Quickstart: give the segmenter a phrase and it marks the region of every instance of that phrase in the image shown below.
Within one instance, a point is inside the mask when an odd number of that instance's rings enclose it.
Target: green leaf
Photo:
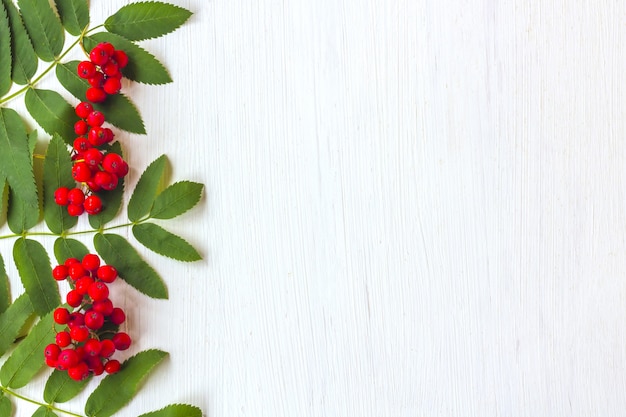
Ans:
[[[27,294],[21,294],[8,308],[0,317],[0,356],[3,356],[19,335],[20,331],[28,320],[34,315],[34,310]]]
[[[12,404],[8,397],[1,395],[0,398],[0,417],[11,417],[11,416],[13,412],[12,408]]]
[[[88,24],[90,19],[88,2],[85,0],[55,0],[56,7],[61,19],[63,25],[69,33],[75,36],[79,36]]]
[[[90,380],[90,378],[80,381],[76,381],[70,378],[66,371],[54,370],[46,382],[43,396],[45,401],[50,404],[53,403],[61,403],[69,401],[82,391]]]
[[[150,213],[150,217],[161,219],[170,219],[179,216],[196,205],[200,199],[202,193],[203,185],[202,184],[189,181],[181,181],[171,185],[156,197],[155,201]]]
[[[71,173],[73,164],[65,142],[58,134],[55,134],[50,141],[45,156],[43,172],[44,219],[48,227],[53,233],[60,234],[76,225],[78,218],[74,216],[69,215],[65,206],[61,206],[55,203],[54,193],[58,188],[63,187],[72,188],[76,185]]]
[[[33,417],[57,417],[57,413],[56,415],[49,407],[41,405],[35,412],[32,416]]]
[[[122,94],[110,95],[104,103],[93,103],[94,109],[100,111],[106,115],[107,122],[121,129],[131,133],[146,134],[144,123],[136,107],[128,97]],[[80,100],[84,100],[86,90],[89,86],[87,80],[78,77],[76,69],[79,61],[71,61],[67,63],[57,65],[56,70],[56,76],[63,87],[74,96]]]
[[[59,264],[63,264],[66,259],[73,258],[80,260],[89,252],[88,248],[81,242],[74,239],[60,237],[55,240],[54,246],[54,252],[56,260]]]
[[[36,72],[38,65],[38,60],[23,22],[22,18],[14,4],[11,0],[2,0],[2,3],[7,11],[11,28],[12,71],[11,72],[13,81],[22,85],[27,84]]]
[[[118,213],[122,204],[124,188],[124,178],[120,178],[117,186],[114,190],[98,192],[98,196],[101,198],[103,205],[102,211],[96,215],[89,215],[89,222],[93,229],[99,229],[105,226],[105,224],[114,219]],[[122,152],[120,142],[114,142],[109,150],[122,156]]]
[[[153,369],[158,364],[167,356],[166,352],[154,349],[141,352],[125,361],[121,369],[118,373],[106,376],[86,401],[85,414],[91,417],[95,416],[100,417],[110,417],[130,401],[136,394],[141,384]]]
[[[42,128],[48,133],[52,135],[56,133],[60,135],[67,144],[71,142],[75,136],[73,123],[77,118],[73,108],[58,92],[51,90],[29,89],[25,95],[25,102],[27,110]]]
[[[163,299],[167,299],[167,290],[162,279],[154,269],[143,260],[135,249],[130,244],[126,239],[116,234],[103,234],[99,233],[94,236],[94,245],[96,250],[101,257],[107,264],[115,266],[120,277],[139,291],[152,298]]]
[[[124,6],[106,20],[104,25],[107,31],[120,35],[132,41],[138,41],[162,36],[175,30],[183,24],[193,13],[183,8],[170,4],[152,1],[134,3]]]
[[[61,53],[64,43],[64,32],[61,23],[52,8],[48,0],[18,0],[18,5],[21,11],[22,17],[36,54],[43,60],[48,62],[52,61]]]
[[[4,387],[19,388],[29,383],[41,368],[45,365],[43,351],[46,345],[54,342],[56,333],[53,320],[53,314],[49,313],[43,317],[31,330],[27,336],[21,341],[0,369],[0,381]]]
[[[159,410],[143,414],[138,417],[202,417],[202,410],[197,407],[185,404],[173,404],[163,408]]]
[[[187,262],[201,260],[201,255],[189,243],[180,237],[172,233],[153,223],[141,223],[133,226],[132,230],[133,234],[137,240],[149,249],[159,254],[181,261]]]
[[[33,172],[32,159],[30,154],[28,138],[24,124],[18,113],[14,110],[7,108],[0,108],[0,150],[0,169],[6,178],[9,184],[14,190],[18,198],[24,201],[25,204],[37,207],[38,205],[37,191]]]
[[[38,223],[40,214],[38,206],[28,206],[24,201],[19,199],[16,190],[9,188],[9,200],[7,216],[8,225],[12,232],[16,234],[20,234],[32,228]]]
[[[11,47],[11,34],[9,18],[6,9],[2,3],[0,3],[0,97],[7,93],[10,90],[12,82],[11,77],[12,60]]]
[[[127,210],[129,220],[133,222],[137,221],[149,213],[157,194],[159,187],[161,181],[167,165],[167,159],[166,155],[162,155],[149,165],[143,173],[138,181],[128,204]]]
[[[10,284],[8,276],[6,272],[4,261],[0,254],[0,315],[6,311],[11,304]]]
[[[172,82],[171,78],[165,67],[154,56],[138,46],[134,43],[118,35],[112,33],[100,32],[83,39],[83,45],[86,50],[90,50],[97,44],[101,42],[108,42],[114,45],[116,49],[120,49],[125,51],[129,58],[129,63],[122,71],[125,77],[136,82],[150,84],[164,84]]]
[[[41,316],[51,311],[58,306],[61,302],[58,286],[52,275],[52,270],[47,252],[41,244],[37,241],[21,238],[14,243],[13,254],[16,266],[24,287],[37,314]]]

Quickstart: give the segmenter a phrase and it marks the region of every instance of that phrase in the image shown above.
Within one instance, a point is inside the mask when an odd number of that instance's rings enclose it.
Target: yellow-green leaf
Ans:
[[[4,313],[11,303],[11,298],[10,289],[9,278],[6,272],[4,261],[0,254],[0,314]]]
[[[11,417],[11,416],[13,412],[12,408],[12,404],[8,397],[5,396],[0,394],[0,417]]]
[[[202,417],[202,411],[200,408],[186,404],[172,404],[159,410],[143,414],[138,417]]]
[[[31,417],[57,417],[57,413],[56,415],[49,407],[45,406],[40,406],[34,413]]]
[[[61,403],[69,401],[82,391],[90,380],[90,378],[87,378],[81,381],[77,381],[70,378],[67,371],[54,370],[46,382],[43,395],[44,399],[47,403]]]

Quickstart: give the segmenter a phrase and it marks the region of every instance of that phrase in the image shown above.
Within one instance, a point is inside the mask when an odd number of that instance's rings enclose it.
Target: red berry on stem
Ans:
[[[81,263],[85,269],[92,272],[97,270],[100,266],[100,259],[98,255],[94,254],[88,254],[83,257]]]
[[[102,201],[100,197],[96,195],[92,194],[85,199],[84,206],[85,212],[90,215],[95,215],[101,212],[102,208]]]
[[[98,66],[102,66],[106,64],[110,59],[110,55],[106,49],[101,44],[97,44],[91,51],[89,55],[91,61]]]
[[[104,369],[106,373],[111,374],[117,373],[120,369],[121,365],[119,361],[114,359],[108,361],[107,362],[104,366]]]
[[[115,60],[119,67],[121,69],[127,66],[128,62],[128,57],[126,53],[124,51],[120,50],[116,50],[114,53],[113,58]]]
[[[88,290],[91,284],[95,282],[93,278],[89,276],[83,276],[76,281],[75,290],[79,292],[80,294],[85,295],[88,293]]]
[[[109,265],[104,265],[97,269],[96,274],[98,278],[99,279],[107,283],[110,283],[114,281],[117,277],[117,271],[113,266]]]
[[[56,324],[64,325],[68,323],[70,318],[70,312],[65,308],[61,307],[54,309],[53,318]]]
[[[88,132],[89,128],[88,123],[83,120],[78,120],[74,125],[74,130],[75,134],[79,135],[84,135]]]
[[[115,307],[117,308],[114,308],[110,316],[110,319],[113,324],[118,325],[122,324],[125,321],[126,317],[124,312],[121,308]]]
[[[66,302],[72,307],[78,307],[82,304],[83,298],[83,294],[81,294],[76,290],[72,290],[67,293],[66,298]]]
[[[66,369],[74,366],[79,362],[79,357],[75,350],[71,349],[65,349],[60,352],[57,360],[59,365]]]
[[[126,333],[122,332],[118,332],[113,336],[112,340],[114,345],[117,350],[125,350],[129,348],[131,344],[131,340],[130,336]]]
[[[103,153],[98,149],[94,148],[90,148],[83,153],[83,157],[84,161],[92,170],[100,165],[103,159]]]
[[[94,146],[100,146],[106,143],[106,139],[107,139],[104,132],[104,128],[100,127],[94,127],[92,128],[91,128],[88,134],[88,139],[90,143]]]
[[[102,126],[105,120],[105,118],[104,114],[96,110],[89,114],[87,118],[87,124],[92,127],[97,127]]]
[[[64,206],[68,204],[68,198],[69,188],[65,187],[60,187],[55,190],[54,196],[56,204]]]
[[[83,263],[73,263],[72,265],[68,266],[68,273],[70,277],[74,280],[77,280],[87,275],[87,271],[82,264]]]
[[[97,301],[106,299],[109,295],[109,291],[108,287],[105,283],[100,281],[96,281],[89,287],[88,294],[93,301]]]
[[[76,138],[73,143],[73,149],[79,154],[81,154],[89,149],[93,147],[93,145],[89,142],[87,138],[82,136]]]
[[[90,167],[86,162],[77,162],[72,168],[72,175],[76,182],[85,182],[91,180],[92,174]]]
[[[77,217],[84,213],[84,208],[82,204],[79,205],[75,204],[69,204],[67,207],[67,211],[70,216]]]
[[[83,119],[86,119],[91,112],[93,111],[93,107],[91,103],[87,102],[81,102],[76,106],[75,111],[77,115],[77,116]]]
[[[68,270],[67,266],[63,265],[58,265],[53,269],[52,273],[55,280],[60,281],[66,279],[68,276]]]
[[[97,70],[95,65],[92,62],[88,61],[81,61],[77,66],[77,72],[79,77],[85,79],[91,78],[95,74]]]
[[[70,329],[70,335],[73,340],[79,343],[83,342],[87,340],[89,336],[89,330],[87,327],[83,326],[75,326]]]
[[[86,96],[87,100],[88,100],[95,103],[100,103],[106,100],[107,94],[104,90],[98,87],[89,87],[86,92]]]
[[[101,347],[100,356],[104,358],[108,358],[112,356],[116,349],[115,345],[112,340],[108,339],[103,339],[105,340],[101,340]]]
[[[112,314],[114,308],[112,303],[110,299],[106,299],[93,302],[93,310],[101,313],[105,316],[108,316]]]
[[[78,188],[73,188],[75,189],[71,189],[68,193],[68,200],[70,204],[82,205],[84,201],[85,196],[82,190]]]
[[[68,372],[68,376],[72,379],[76,381],[81,381],[85,379],[89,376],[89,370],[87,364],[81,360],[76,366],[69,367]]]
[[[85,324],[89,329],[94,330],[98,330],[103,326],[104,322],[104,316],[103,314],[92,309],[91,309],[86,312],[85,317]]]
[[[102,88],[103,85],[105,80],[104,74],[100,72],[96,72],[92,78],[88,79],[88,82],[91,87],[98,88]]]
[[[68,326],[71,330],[71,328],[84,325],[84,314],[78,311],[77,311],[70,314],[70,321],[68,322]]]
[[[55,341],[58,346],[62,348],[69,346],[71,343],[71,337],[68,331],[62,331],[58,333],[57,333],[55,337]]]
[[[61,352],[61,350],[57,344],[50,344],[45,347],[44,352],[44,357],[50,359],[57,360]]]

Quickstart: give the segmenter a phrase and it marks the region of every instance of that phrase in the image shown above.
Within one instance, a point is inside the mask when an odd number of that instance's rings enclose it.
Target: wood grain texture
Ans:
[[[626,409],[625,284],[626,261],[624,103],[626,4],[613,1],[363,0],[275,1],[171,0],[195,13],[189,23],[172,35],[142,44],[165,62],[176,82],[164,87],[128,86],[146,121],[148,136],[124,135],[132,168],[128,184],[133,185],[145,166],[164,152],[170,157],[172,180],[189,179],[207,184],[202,205],[169,226],[199,248],[206,260],[184,265],[142,250],[142,255],[167,278],[171,301],[151,301],[131,290],[118,290],[129,315],[128,331],[136,335],[136,350],[158,346],[172,355],[122,415],[137,415],[175,401],[199,404],[208,416],[617,416]],[[118,9],[126,0],[91,1],[94,22]],[[70,404],[78,411],[84,397]],[[3,255],[11,247],[0,241]]]

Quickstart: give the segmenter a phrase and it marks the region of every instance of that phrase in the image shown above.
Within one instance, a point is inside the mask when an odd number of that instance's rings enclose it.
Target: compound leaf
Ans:
[[[83,45],[86,50],[90,50],[97,44],[101,42],[108,42],[114,45],[116,49],[124,50],[128,56],[129,60],[128,64],[122,71],[125,77],[136,82],[148,84],[164,84],[173,82],[168,72],[161,62],[157,60],[154,56],[134,43],[121,36],[112,33],[100,32],[83,39]]]
[[[44,365],[44,356],[42,353],[46,345],[54,342],[55,338],[55,331],[53,319],[53,314],[49,313],[43,317],[30,331],[26,337],[21,341],[0,369],[0,381],[4,387],[18,388],[22,387],[30,382],[30,381]]]
[[[128,97],[122,94],[115,94],[107,97],[106,101],[102,103],[93,103],[94,109],[106,114],[107,122],[121,129],[131,133],[146,134],[144,123],[136,107]],[[56,76],[63,87],[74,96],[80,100],[84,100],[86,90],[89,86],[88,82],[77,75],[76,69],[79,61],[71,61],[67,63],[57,65],[56,70]]]
[[[23,85],[28,83],[30,79],[36,72],[38,65],[38,60],[23,22],[22,18],[14,4],[11,0],[1,0],[8,14],[11,30],[11,42],[12,64],[11,76],[14,82]]]
[[[0,2],[0,97],[7,93],[10,90],[12,82],[11,77],[12,60],[11,45],[11,35],[10,24],[8,14],[4,5]]]
[[[75,135],[72,121],[77,120],[74,109],[58,92],[50,90],[30,89],[25,93],[25,102],[27,110],[42,128],[48,133],[52,135],[56,133],[60,135],[66,143],[70,143],[73,139]]]
[[[69,215],[66,208],[55,203],[54,193],[58,188],[63,187],[72,188],[76,185],[71,173],[72,165],[72,161],[66,145],[62,138],[56,133],[52,138],[48,146],[44,162],[43,173],[44,218],[48,227],[53,233],[60,234],[65,231],[76,225],[78,219],[74,216]]]
[[[54,254],[56,259],[59,264],[63,264],[67,259],[71,258],[75,258],[81,260],[85,255],[89,253],[88,248],[81,242],[74,239],[61,237],[57,238],[54,244]]]
[[[52,61],[61,53],[64,42],[64,32],[61,23],[52,8],[48,0],[18,0],[18,5],[22,13],[21,14],[36,54],[43,60],[48,62]]]
[[[163,299],[167,299],[167,289],[162,279],[155,270],[142,259],[139,254],[130,244],[126,239],[116,234],[103,234],[99,233],[94,236],[94,245],[97,252],[107,264],[114,265],[118,272],[120,278],[124,279],[126,282],[141,292],[152,298]]]
[[[4,107],[0,109],[0,150],[0,169],[6,178],[10,186],[15,192],[18,198],[22,200],[26,205],[38,207],[37,191],[33,171],[32,160],[29,148],[28,136],[23,121],[19,115],[15,110]]]
[[[70,378],[67,372],[65,371],[54,370],[47,380],[45,385],[43,397],[46,402],[51,404],[52,402],[61,403],[69,401],[82,391],[91,378],[87,378],[81,381],[76,381]]]
[[[58,306],[61,302],[58,286],[52,275],[52,270],[49,257],[44,247],[38,241],[22,238],[15,241],[13,250],[13,254],[16,266],[25,290],[28,295],[36,313],[41,316],[51,311]]]
[[[143,414],[138,417],[202,417],[202,410],[197,407],[185,404],[171,404],[159,410]]]
[[[106,20],[104,25],[107,31],[120,35],[131,41],[138,41],[162,36],[175,30],[183,24],[193,13],[183,8],[170,4],[152,1],[134,3],[124,6]]]
[[[132,230],[133,234],[137,240],[149,249],[159,254],[181,261],[188,262],[200,260],[201,256],[192,245],[180,237],[164,229],[160,226],[153,223],[142,223],[133,226]]]
[[[34,309],[27,294],[21,294],[7,309],[0,317],[0,356],[4,355],[13,342],[15,341],[24,325],[34,314]]]
[[[189,181],[181,181],[168,186],[163,192],[157,196],[150,212],[150,217],[161,219],[170,219],[179,216],[196,205],[200,199],[202,193],[203,185],[202,184]]]
[[[143,173],[138,181],[128,204],[127,210],[129,220],[134,222],[139,220],[149,213],[157,194],[167,163],[167,157],[162,155],[149,165]]]
[[[113,190],[100,192],[96,194],[101,198],[103,206],[102,211],[96,215],[89,215],[89,224],[95,229],[100,229],[107,223],[115,218],[120,209],[122,202],[124,187],[124,178],[119,178],[117,187]],[[119,142],[114,142],[109,150],[119,155],[122,155],[121,146]]]
[[[88,24],[90,19],[88,2],[85,0],[55,0],[55,4],[63,25],[69,33],[75,36],[79,36]]]
[[[130,401],[139,389],[141,384],[156,365],[160,363],[168,354],[163,351],[154,349],[140,352],[124,362],[121,369],[118,373],[106,376],[86,401],[85,412],[87,416],[110,417]]]

